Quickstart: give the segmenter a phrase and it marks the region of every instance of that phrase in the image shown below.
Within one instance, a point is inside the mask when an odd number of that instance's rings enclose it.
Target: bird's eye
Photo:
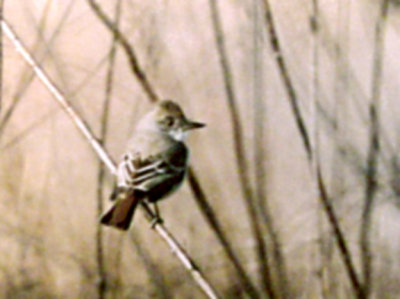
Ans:
[[[169,127],[171,127],[174,123],[174,118],[170,116],[167,116],[164,121],[165,121],[165,124]]]

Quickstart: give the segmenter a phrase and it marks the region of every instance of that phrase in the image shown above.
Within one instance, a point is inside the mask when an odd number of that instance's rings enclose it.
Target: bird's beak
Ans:
[[[185,125],[184,128],[185,130],[189,130],[198,129],[206,126],[205,125],[204,123],[196,122],[188,120],[187,120]]]

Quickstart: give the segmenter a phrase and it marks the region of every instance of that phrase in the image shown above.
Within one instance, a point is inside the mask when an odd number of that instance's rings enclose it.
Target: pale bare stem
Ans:
[[[266,23],[268,28],[271,47],[275,54],[275,59],[289,99],[292,111],[310,163],[310,167],[312,167],[312,160],[315,159],[309,133],[308,132],[304,119],[299,108],[297,95],[292,82],[286,62],[284,58],[279,38],[276,30],[271,7],[269,0],[264,0],[265,8],[265,15]],[[317,158],[316,160],[315,175],[316,185],[318,192],[318,196],[329,223],[334,233],[334,236],[352,286],[355,294],[359,298],[363,298],[362,287],[357,274],[348,245],[331,202],[331,199],[327,192],[326,186],[322,176],[320,164]]]
[[[169,246],[171,249],[172,253],[176,255],[180,261],[184,264],[185,268],[189,271],[193,278],[209,298],[218,298],[218,296],[202,274],[199,269],[191,259],[184,249],[175,239],[172,234],[161,225],[156,225],[154,228]],[[156,218],[156,216],[147,204],[143,206],[147,213],[145,214],[146,218],[150,221],[154,221]]]
[[[371,225],[373,210],[377,188],[378,174],[378,156],[380,149],[380,129],[379,112],[381,93],[382,77],[385,27],[389,5],[389,0],[382,0],[379,14],[375,29],[374,55],[372,81],[372,93],[369,108],[370,123],[369,142],[369,147],[367,161],[367,170],[365,179],[366,183],[364,208],[363,208],[361,229],[360,236],[360,242],[363,276],[363,289],[365,298],[369,298],[372,290],[372,277],[373,273],[372,262],[372,254],[370,242]]]
[[[195,172],[192,167],[189,167],[188,176],[188,180],[197,205],[198,205],[202,213],[205,217],[208,223],[216,235],[225,252],[235,269],[241,286],[251,298],[257,298],[257,291],[240,262],[232,247],[223,231],[220,223],[217,218],[215,213],[208,201]],[[159,100],[159,96],[156,94],[145,73],[142,69],[133,48],[129,43],[127,38],[107,16],[97,3],[93,0],[87,0],[95,13],[103,23],[114,35],[124,51],[127,57],[132,72],[140,83],[148,98],[151,102],[155,102]]]
[[[268,255],[262,232],[255,202],[255,196],[251,186],[248,167],[246,160],[246,155],[243,143],[244,138],[242,126],[239,113],[237,106],[237,102],[233,84],[233,76],[228,59],[228,54],[226,50],[222,26],[218,8],[215,0],[210,0],[209,4],[211,12],[211,17],[221,70],[223,75],[225,92],[232,123],[234,140],[235,155],[240,181],[242,196],[248,213],[250,217],[251,230],[256,243],[256,250],[259,266],[259,279],[264,291],[272,298],[276,297],[272,282],[271,274],[268,263]]]
[[[2,20],[1,24],[4,32],[14,45],[16,49],[27,63],[31,66],[38,77],[47,88],[74,123],[87,140],[101,160],[107,167],[111,173],[115,174],[117,169],[115,164],[110,156],[106,151],[98,140],[94,136],[91,130],[84,120],[77,113],[55,84],[51,80],[44,71],[37,63],[5,20]],[[217,294],[199,269],[194,263],[168,230],[161,223],[156,223],[155,228],[157,232],[168,245],[184,266],[192,276],[197,284],[209,298],[218,298]],[[142,206],[146,217],[150,221],[154,221],[155,217],[151,210],[146,203],[142,202]]]

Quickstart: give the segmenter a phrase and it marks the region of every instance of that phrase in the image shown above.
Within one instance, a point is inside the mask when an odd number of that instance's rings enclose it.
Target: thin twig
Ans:
[[[105,152],[98,140],[94,136],[86,123],[81,119],[77,113],[70,104],[66,100],[61,92],[45,73],[36,62],[26,49],[26,48],[18,38],[8,23],[4,20],[2,20],[1,24],[4,32],[13,43],[16,49],[21,55],[24,59],[33,69],[35,73],[38,77],[54,96],[58,102],[65,111],[74,121],[74,123],[77,127],[88,140],[100,158],[107,166],[114,175],[116,171],[115,164],[107,152]]]
[[[297,95],[289,75],[288,69],[285,61],[282,55],[282,52],[280,42],[278,38],[272,14],[272,12],[269,0],[264,0],[265,8],[265,16],[269,33],[270,42],[275,55],[275,59],[278,65],[280,72],[280,74],[284,82],[285,87],[288,94],[292,110],[295,118],[296,124],[299,130],[305,149],[309,159],[311,160],[312,156],[312,150],[310,138],[305,124],[301,114],[297,99]]]
[[[342,253],[342,257],[355,293],[358,299],[364,298],[362,286],[355,270],[354,264],[352,260],[352,256],[348,248],[347,243],[342,232],[338,222],[332,205],[324,183],[320,169],[320,167],[317,167],[317,181],[320,194],[321,202],[326,213],[328,217],[329,222],[332,226],[332,227],[339,251]]]
[[[115,38],[120,44],[124,50],[127,55],[129,64],[133,72],[140,82],[142,87],[149,98],[151,102],[155,102],[159,100],[159,98],[156,93],[149,81],[146,74],[140,65],[138,61],[137,56],[133,49],[130,45],[129,42],[114,23],[108,18],[104,12],[97,3],[93,0],[87,0],[92,9],[101,20],[111,31]]]
[[[380,149],[380,141],[379,132],[380,134],[379,112],[381,93],[384,44],[384,32],[389,6],[389,0],[382,0],[379,14],[375,29],[375,38],[373,62],[372,89],[371,101],[369,107],[370,122],[369,145],[367,164],[365,198],[360,235],[360,242],[363,276],[363,290],[365,298],[369,298],[372,288],[372,277],[373,273],[372,262],[372,255],[370,242],[371,224],[373,210],[377,188],[378,164],[378,156]]]
[[[318,108],[320,104],[319,99],[320,95],[319,74],[319,48],[320,36],[319,32],[320,20],[319,0],[312,0],[312,14],[310,20],[310,24],[311,30],[314,34],[313,42],[312,73],[312,89],[311,93],[313,102],[311,115],[312,133],[312,149],[314,153],[314,158],[312,161],[312,168],[314,173],[317,173],[318,166],[317,163],[319,155],[319,147],[320,149],[319,136],[320,131],[319,124],[319,112]],[[318,273],[319,285],[320,294],[321,298],[327,298],[328,291],[326,289],[325,285],[326,257],[327,256],[325,247],[326,239],[323,224],[323,211],[318,207],[317,216],[317,223],[318,231],[317,244],[319,251],[319,258],[316,272]]]
[[[309,134],[306,127],[304,119],[299,108],[297,96],[285,62],[275,26],[272,13],[270,2],[269,0],[264,0],[266,10],[265,15],[267,26],[269,31],[270,43],[275,55],[275,58],[288,96],[298,129],[300,133],[311,168],[312,167],[314,155],[310,140]],[[325,183],[322,176],[320,164],[317,158],[315,163],[316,167],[315,172],[316,180],[318,191],[318,197],[323,207],[328,219],[329,223],[333,230],[336,242],[354,291],[358,298],[363,298],[363,294],[362,287],[353,262],[350,250],[348,248],[348,244],[339,223],[338,217],[337,217],[326,189]]]
[[[108,125],[110,101],[111,101],[115,62],[116,50],[116,39],[114,35],[112,39],[111,48],[108,56],[109,58],[109,62],[105,86],[105,95],[100,124],[100,134],[99,141],[104,147],[106,144],[106,139],[108,131]],[[99,280],[98,281],[98,298],[101,299],[105,298],[107,290],[108,284],[105,265],[104,264],[104,258],[103,235],[104,232],[103,227],[99,221],[96,228],[96,256]],[[99,219],[103,213],[104,181],[105,181],[105,169],[104,165],[100,160],[97,182],[97,219]],[[115,13],[116,24],[118,25],[121,13],[121,0],[118,0],[116,4]]]
[[[49,109],[49,111],[42,116],[37,117],[35,121],[30,124],[24,129],[18,132],[12,137],[8,140],[0,147],[0,151],[3,151],[10,150],[21,142],[46,122],[55,117],[58,111],[60,111],[56,108],[53,108]],[[0,136],[1,134],[1,129],[0,131]]]
[[[272,298],[276,297],[272,284],[271,274],[268,264],[268,257],[266,247],[263,239],[262,232],[258,219],[259,219],[254,200],[255,197],[251,185],[245,150],[243,143],[244,137],[239,112],[237,106],[237,102],[233,84],[233,77],[227,55],[221,22],[217,5],[216,0],[209,0],[212,22],[219,60],[223,76],[223,81],[233,128],[233,134],[235,154],[242,194],[247,211],[250,217],[250,225],[256,246],[256,253],[259,261],[259,278],[265,292]]]
[[[192,167],[189,167],[188,176],[188,180],[196,202],[207,221],[215,233],[225,252],[235,269],[238,276],[241,287],[246,291],[251,298],[257,298],[257,291],[243,267],[229,242],[215,213],[211,205],[210,205],[200,184],[196,174]],[[128,58],[129,64],[133,73],[136,77],[151,102],[155,102],[159,100],[159,97],[155,92],[147,77],[141,67],[133,48],[129,43],[126,37],[108,17],[100,7],[94,0],[87,0],[95,13],[107,28],[109,30],[114,34]]]
[[[28,65],[26,71],[25,69],[21,72],[22,74],[17,84],[16,92],[12,97],[12,102],[5,111],[3,116],[0,121],[0,135],[2,135],[4,130],[11,119],[11,118],[16,110],[24,95],[33,81],[34,77],[35,77],[33,72]],[[47,19],[51,1],[47,1],[44,8],[43,13],[40,17],[38,26],[38,30],[44,27]],[[43,43],[37,38],[32,48],[31,52],[36,52],[36,49]],[[46,57],[48,55],[42,55],[44,56],[37,60],[41,63]],[[50,38],[50,42],[54,38],[54,34]]]
[[[251,298],[259,298],[257,290],[253,285],[245,270],[237,257],[234,252],[228,240],[223,232],[216,216],[206,199],[206,197],[194,174],[193,169],[190,168],[188,172],[188,180],[191,187],[192,192],[196,199],[196,201],[199,206],[201,210],[206,216],[210,226],[211,226],[217,236],[223,247],[227,255],[235,268],[238,275],[241,286],[250,297]]]
[[[206,279],[197,266],[191,259],[182,246],[178,243],[170,232],[162,225],[156,225],[154,228],[158,233],[170,247],[172,252],[176,255],[185,267],[190,273],[195,281],[198,285],[204,292],[210,298],[218,298],[216,293]],[[157,217],[146,203],[143,207],[146,212],[145,215],[149,222],[154,223],[154,221]]]
[[[343,72],[337,75],[346,78],[346,84],[348,87],[349,95],[354,100],[350,103],[354,103],[354,109],[360,113],[356,114],[365,125],[369,125],[369,118],[368,105],[365,105],[365,102],[368,102],[370,98],[366,93],[351,67],[348,61],[346,61],[344,55],[345,51],[341,50],[341,46],[338,42],[334,40],[334,35],[329,31],[329,27],[324,22],[322,15],[320,18],[319,25],[321,44],[325,48],[325,53],[334,59],[338,60],[342,67],[341,70]],[[379,154],[379,159],[381,159],[385,167],[389,167],[391,162],[391,158],[396,151],[393,147],[391,142],[392,140],[388,135],[383,126],[380,130],[380,134],[381,150]],[[387,158],[383,152],[384,148],[385,149],[390,152]],[[340,49],[337,52],[336,49]]]
[[[12,97],[13,99],[7,110],[4,112],[4,116],[0,120],[0,136],[6,127],[23,97],[33,81],[35,77],[34,73],[28,65],[28,71],[23,70],[21,78],[17,84],[16,92]],[[41,45],[45,44],[45,50],[41,57],[36,58],[39,65],[50,56],[50,58],[54,58],[50,51],[50,47],[60,31],[73,7],[73,1],[71,1],[61,17],[59,22],[49,38],[45,40],[41,33],[38,39],[36,39],[34,44],[31,48],[31,52],[35,53],[37,48]],[[54,117],[55,109],[49,109],[49,112],[42,119],[42,121],[36,122],[31,126],[24,130],[4,146],[1,149],[11,146],[22,140],[31,132],[33,131],[33,126],[37,127],[39,125],[45,123],[47,117]],[[37,27],[39,32],[44,26],[47,20],[48,12],[50,10],[52,1],[48,0],[42,16]],[[72,97],[76,90],[68,93]],[[86,83],[87,77],[82,84]]]
[[[111,173],[115,174],[117,169],[115,164],[109,155],[102,146],[100,142],[95,138],[90,128],[78,114],[56,86],[51,80],[40,66],[36,62],[8,24],[3,20],[1,24],[5,33],[12,42],[25,61],[32,67],[35,73],[42,82],[48,89],[63,109],[68,115],[92,147],[98,156],[108,168]],[[218,298],[216,293],[199,269],[169,231],[160,223],[156,223],[154,229],[169,246],[174,253],[189,272],[197,284],[209,298]],[[146,203],[142,202],[142,207],[146,217],[149,221],[153,222],[156,217]]]

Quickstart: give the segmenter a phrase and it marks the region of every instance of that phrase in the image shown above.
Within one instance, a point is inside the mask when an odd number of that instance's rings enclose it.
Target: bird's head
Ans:
[[[205,126],[205,124],[198,122],[193,121],[187,118],[179,105],[173,101],[169,100],[164,100],[159,102],[155,108],[145,117],[145,122],[147,126],[149,125],[161,132],[167,134],[176,140],[183,141],[189,131],[195,129],[201,128]]]

